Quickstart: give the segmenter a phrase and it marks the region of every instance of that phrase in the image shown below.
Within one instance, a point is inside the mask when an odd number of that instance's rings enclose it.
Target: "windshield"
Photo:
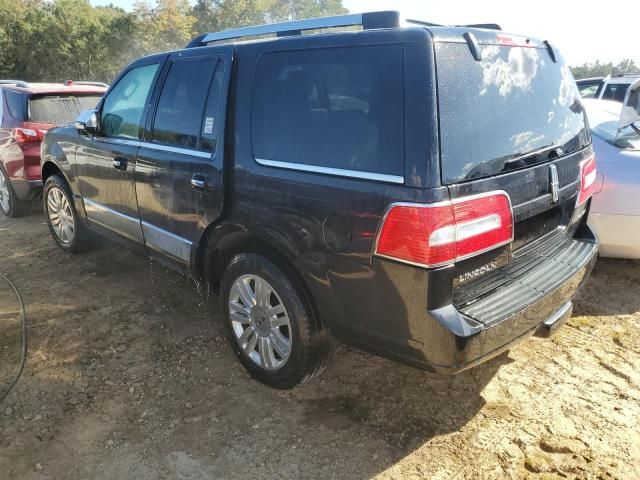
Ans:
[[[533,48],[505,47],[493,45],[482,46],[482,61],[475,61],[466,44],[441,43],[436,45],[442,169],[442,181],[447,184],[485,177],[550,159],[550,150],[555,155],[567,154],[579,150],[591,143],[585,116],[574,80],[562,57],[558,55],[558,63],[553,62],[546,50]]]
[[[37,123],[51,123],[57,125],[62,125],[72,123],[82,111],[95,108],[102,96],[94,94],[89,95],[50,95],[46,96],[32,97],[29,102],[29,121]]]

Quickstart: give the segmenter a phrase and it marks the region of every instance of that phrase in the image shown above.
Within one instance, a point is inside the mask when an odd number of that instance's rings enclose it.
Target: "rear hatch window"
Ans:
[[[591,143],[584,113],[573,77],[560,55],[554,63],[546,49],[495,45],[481,45],[481,61],[474,60],[467,43],[437,43],[436,48],[441,146],[442,180],[445,185],[493,176],[533,165],[550,159],[549,153],[552,149],[556,157],[576,152]]]
[[[29,121],[36,123],[48,123],[58,125],[62,125],[72,123],[82,111],[95,108],[101,97],[100,95],[45,95],[43,96],[33,96],[29,101]]]

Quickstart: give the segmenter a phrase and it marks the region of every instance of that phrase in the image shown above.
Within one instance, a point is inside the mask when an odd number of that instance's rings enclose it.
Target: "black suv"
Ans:
[[[550,332],[571,315],[572,299],[589,274],[597,256],[597,243],[586,222],[596,170],[589,131],[573,77],[557,51],[549,43],[505,33],[490,26],[448,27],[401,19],[397,12],[378,12],[239,29],[200,36],[183,50],[146,57],[129,65],[116,80],[95,111],[84,112],[74,126],[49,131],[43,148],[44,203],[51,233],[63,250],[78,251],[87,245],[89,230],[105,234],[210,285],[220,296],[233,349],[246,369],[261,382],[280,388],[290,388],[318,373],[330,352],[332,336],[369,351],[441,373],[455,373],[489,359],[530,334]],[[321,33],[317,30],[355,25],[361,28]]]

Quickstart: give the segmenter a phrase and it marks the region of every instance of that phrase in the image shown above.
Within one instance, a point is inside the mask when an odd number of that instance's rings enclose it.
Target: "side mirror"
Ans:
[[[74,123],[75,127],[79,132],[94,133],[98,132],[98,115],[96,110],[85,110],[77,118]]]

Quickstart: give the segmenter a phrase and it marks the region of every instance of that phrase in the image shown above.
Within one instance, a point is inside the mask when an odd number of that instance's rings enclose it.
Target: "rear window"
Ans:
[[[29,120],[38,123],[51,123],[57,125],[62,125],[72,123],[82,111],[96,108],[101,96],[97,95],[47,95],[45,96],[33,96],[29,101]]]
[[[403,49],[399,44],[367,47],[337,48],[269,53],[262,56],[256,65],[253,122],[253,148],[257,159],[328,168],[382,174],[402,175],[404,170],[403,93]]]
[[[442,180],[447,184],[495,175],[502,172],[530,165],[530,160],[517,160],[518,157],[552,146],[560,147],[565,154],[579,150],[591,143],[586,123],[586,118],[573,77],[561,56],[555,64],[545,49],[506,47],[487,45],[482,48],[482,61],[475,61],[466,44],[444,44],[436,44],[440,120]],[[535,162],[549,159],[534,156]]]

